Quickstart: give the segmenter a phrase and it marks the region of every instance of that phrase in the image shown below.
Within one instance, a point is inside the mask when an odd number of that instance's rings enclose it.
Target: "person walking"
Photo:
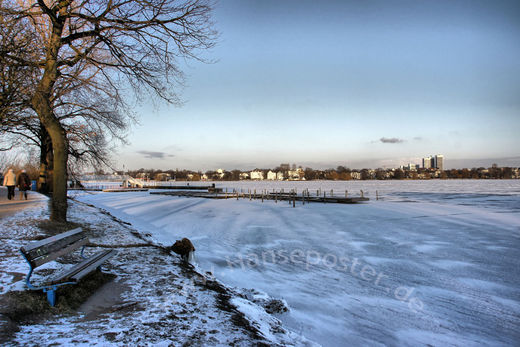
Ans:
[[[20,193],[20,200],[22,200],[23,196],[25,196],[25,200],[27,200],[27,191],[30,190],[31,184],[30,178],[29,177],[26,172],[26,170],[22,170],[22,171],[19,175],[17,180]]]
[[[14,192],[16,184],[16,175],[14,174],[13,169],[9,169],[7,173],[5,174],[3,182],[3,185],[7,187],[8,191],[8,199],[10,200],[15,197],[14,196]]]

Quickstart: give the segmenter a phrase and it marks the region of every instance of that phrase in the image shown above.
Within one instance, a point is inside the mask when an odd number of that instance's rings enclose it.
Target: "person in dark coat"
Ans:
[[[26,170],[22,170],[22,171],[19,175],[17,180],[20,193],[20,199],[21,201],[24,195],[26,200],[27,200],[27,191],[30,190],[31,186],[31,182],[29,177],[26,172]]]

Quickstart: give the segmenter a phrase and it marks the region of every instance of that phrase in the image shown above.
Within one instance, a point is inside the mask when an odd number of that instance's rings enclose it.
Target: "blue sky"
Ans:
[[[344,165],[353,168],[398,166],[431,154],[444,153],[448,167],[490,165],[494,160],[501,165],[520,165],[520,43],[520,1],[369,1],[252,1],[220,0],[214,12],[215,27],[220,33],[218,45],[203,56],[217,61],[212,64],[189,62],[184,69],[187,75],[186,87],[179,93],[185,102],[183,107],[143,105],[138,111],[142,123],[132,128],[128,146],[119,148],[118,167],[167,169],[186,168],[195,170],[272,167],[284,162],[320,168]]]

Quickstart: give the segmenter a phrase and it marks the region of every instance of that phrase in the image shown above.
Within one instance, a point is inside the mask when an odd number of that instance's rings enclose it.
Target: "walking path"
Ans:
[[[24,209],[29,207],[33,207],[48,199],[47,197],[41,194],[32,191],[28,191],[28,200],[20,200],[20,196],[18,190],[15,191],[15,196],[13,200],[7,200],[7,188],[3,186],[0,186],[0,218],[8,217]]]

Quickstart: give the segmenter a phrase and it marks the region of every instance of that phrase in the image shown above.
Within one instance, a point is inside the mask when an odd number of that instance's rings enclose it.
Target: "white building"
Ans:
[[[277,173],[270,170],[269,170],[267,174],[267,180],[276,180],[277,178]]]
[[[263,180],[264,178],[264,173],[262,171],[258,170],[255,170],[250,172],[250,176],[251,180]]]
[[[432,157],[431,156],[423,158],[423,168],[428,169],[432,168]]]
[[[301,168],[297,168],[296,170],[292,170],[288,171],[288,179],[291,180],[299,180],[304,179],[304,170]]]

